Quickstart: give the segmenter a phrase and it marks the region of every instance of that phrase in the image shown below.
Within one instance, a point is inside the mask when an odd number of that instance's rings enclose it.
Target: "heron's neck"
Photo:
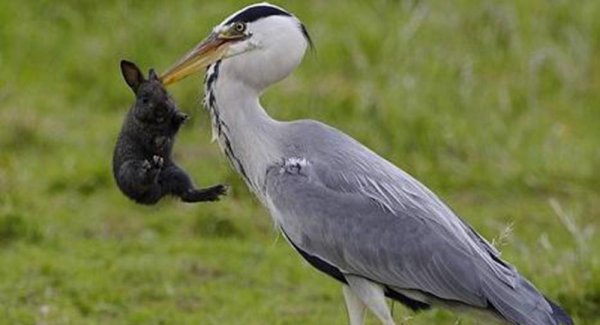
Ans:
[[[272,119],[260,105],[258,92],[237,80],[228,72],[226,66],[218,63],[209,68],[205,82],[205,104],[211,115],[213,130],[213,138],[217,139],[222,150],[228,158],[233,166],[244,179],[251,189],[260,196],[267,167],[281,158],[278,140],[278,122]]]

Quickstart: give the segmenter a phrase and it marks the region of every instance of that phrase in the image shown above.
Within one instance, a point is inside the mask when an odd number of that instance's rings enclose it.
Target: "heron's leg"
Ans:
[[[392,318],[387,304],[386,304],[384,292],[381,286],[361,277],[349,275],[344,275],[352,292],[369,308],[384,325],[396,325]]]
[[[350,325],[363,325],[366,308],[366,305],[361,301],[357,295],[355,295],[348,285],[343,285],[343,291],[347,309],[349,318]]]

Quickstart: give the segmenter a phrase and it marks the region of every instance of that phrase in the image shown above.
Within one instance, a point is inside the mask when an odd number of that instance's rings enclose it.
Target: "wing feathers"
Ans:
[[[320,124],[305,121],[294,125],[299,127],[296,135],[290,134],[289,141],[296,139],[303,145],[294,146],[295,150],[305,148],[305,152],[291,152],[290,157],[305,157],[310,163],[303,166],[277,166],[269,169],[265,179],[266,202],[271,213],[290,240],[298,249],[327,263],[343,274],[354,274],[371,280],[395,291],[428,304],[441,302],[447,305],[461,305],[502,314],[512,324],[557,324],[552,319],[550,306],[534,287],[521,277],[512,266],[501,260],[497,251],[484,239],[458,217],[428,189],[410,176],[357,142],[336,130]],[[312,136],[305,137],[308,130]]]

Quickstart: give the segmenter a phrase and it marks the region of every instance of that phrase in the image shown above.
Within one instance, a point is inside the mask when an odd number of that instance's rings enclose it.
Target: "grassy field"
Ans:
[[[135,205],[120,194],[111,176],[111,149],[132,96],[119,74],[118,61],[125,57],[163,72],[216,24],[246,3],[231,1],[74,1],[0,1],[0,324],[347,324],[340,285],[311,268],[274,232],[268,214],[229,167],[216,145],[210,143],[208,116],[200,107],[201,75],[172,87],[173,96],[194,119],[181,132],[175,155],[200,186],[225,181],[233,186],[231,195],[219,203],[190,205],[167,199],[152,208]],[[578,324],[600,324],[600,2],[595,0],[466,1],[278,1],[305,21],[316,45],[295,74],[267,93],[262,104],[278,119],[315,118],[344,130],[425,183],[488,239],[495,239],[504,256],[544,292],[569,310]],[[408,324],[453,324],[460,318],[442,310],[415,315],[396,303],[394,317]],[[478,324],[466,318],[460,324]],[[368,324],[378,324],[371,315]]]

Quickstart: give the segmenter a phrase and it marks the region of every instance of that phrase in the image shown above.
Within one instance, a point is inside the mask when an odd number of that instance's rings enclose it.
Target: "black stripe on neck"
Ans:
[[[244,167],[240,159],[234,153],[231,142],[227,133],[229,129],[226,123],[221,119],[215,94],[215,88],[219,73],[221,61],[217,61],[211,68],[208,68],[209,73],[206,74],[204,82],[205,82],[205,106],[212,116],[214,127],[216,127],[217,135],[224,143],[223,147],[225,154],[235,169],[238,171],[249,187],[253,188],[252,184]]]

